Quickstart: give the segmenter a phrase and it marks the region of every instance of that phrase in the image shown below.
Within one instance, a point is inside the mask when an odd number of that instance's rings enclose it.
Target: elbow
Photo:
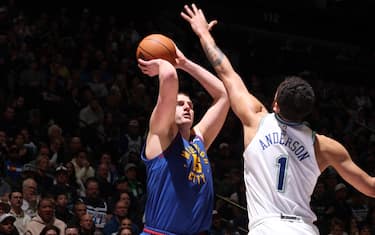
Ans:
[[[375,198],[375,188],[369,191],[364,192],[364,195],[369,196],[367,197]]]
[[[369,191],[364,193],[366,196],[373,198],[375,198],[375,185],[373,185]]]
[[[160,74],[159,78],[160,88],[162,90],[166,89],[170,91],[173,89],[174,90],[178,90],[178,78],[176,73],[171,72]]]
[[[166,81],[177,80],[178,78],[177,79],[177,74],[175,70],[167,70],[169,71],[164,71],[159,74],[160,81],[161,80]]]
[[[173,65],[168,62],[164,61],[162,61],[160,65],[159,72],[159,79],[160,81],[171,80],[176,80],[178,79],[177,75],[177,71],[176,70],[173,66]]]
[[[361,192],[365,195],[372,198],[375,198],[375,177],[372,177],[371,179],[372,183],[371,181],[370,186],[365,188],[365,189]]]

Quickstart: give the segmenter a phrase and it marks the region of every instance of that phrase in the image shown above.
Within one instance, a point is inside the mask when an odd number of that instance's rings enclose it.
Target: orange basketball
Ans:
[[[150,34],[142,39],[139,43],[136,52],[136,59],[140,58],[145,60],[156,59],[156,58],[163,59],[168,61],[172,64],[175,65],[176,61],[174,60],[177,58],[175,45],[173,41],[173,40],[166,36],[161,34]]]

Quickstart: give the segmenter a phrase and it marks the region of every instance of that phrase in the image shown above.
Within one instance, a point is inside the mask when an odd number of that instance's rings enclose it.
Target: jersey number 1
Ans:
[[[277,158],[278,173],[277,176],[277,189],[279,192],[283,192],[285,188],[285,182],[286,172],[288,160],[288,156],[286,155],[282,155]]]

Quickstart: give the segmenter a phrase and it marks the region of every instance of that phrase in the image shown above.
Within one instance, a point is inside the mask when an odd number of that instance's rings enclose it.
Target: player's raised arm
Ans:
[[[268,112],[264,106],[257,98],[250,94],[240,76],[236,73],[227,57],[217,46],[210,32],[211,29],[218,21],[212,21],[208,23],[202,10],[197,8],[195,4],[190,5],[192,6],[185,5],[184,10],[181,14],[182,18],[189,22],[193,30],[200,40],[203,49],[208,59],[223,82],[227,90],[229,96],[231,107],[235,113],[241,120],[245,126],[257,126],[257,122],[253,122],[254,118],[258,120],[256,114],[261,112],[263,113]]]
[[[191,75],[195,80],[199,82],[212,98],[212,103],[211,105],[202,118],[194,128],[195,133],[200,136],[203,137],[206,149],[208,149],[220,131],[226,119],[229,108],[229,101],[228,96],[222,81],[212,73],[203,67],[199,65],[191,60],[186,58],[181,51],[177,47],[176,51],[177,51],[178,60],[177,67],[183,70]]]
[[[157,100],[149,121],[149,132],[147,138],[147,143],[146,153],[147,157],[155,156],[160,153],[168,147],[174,136],[177,131],[177,127],[175,121],[176,102],[178,90],[178,79],[176,70],[173,65],[166,61],[165,60],[157,59],[146,61],[139,59],[139,67],[143,73],[151,77],[158,76],[159,82],[159,91]],[[155,149],[149,149],[151,148],[157,148]]]

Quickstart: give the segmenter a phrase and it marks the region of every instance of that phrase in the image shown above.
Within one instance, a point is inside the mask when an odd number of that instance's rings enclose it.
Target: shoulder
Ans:
[[[317,149],[320,153],[328,153],[332,154],[336,153],[339,154],[343,151],[345,151],[345,149],[343,145],[336,140],[330,137],[324,135],[318,134],[316,134],[316,141],[315,141]]]
[[[314,145],[317,159],[320,164],[320,167],[323,168],[327,167],[328,165],[332,165],[332,163],[341,161],[349,157],[349,154],[345,147],[339,142],[332,138],[324,135],[318,134],[316,134],[315,144]]]

